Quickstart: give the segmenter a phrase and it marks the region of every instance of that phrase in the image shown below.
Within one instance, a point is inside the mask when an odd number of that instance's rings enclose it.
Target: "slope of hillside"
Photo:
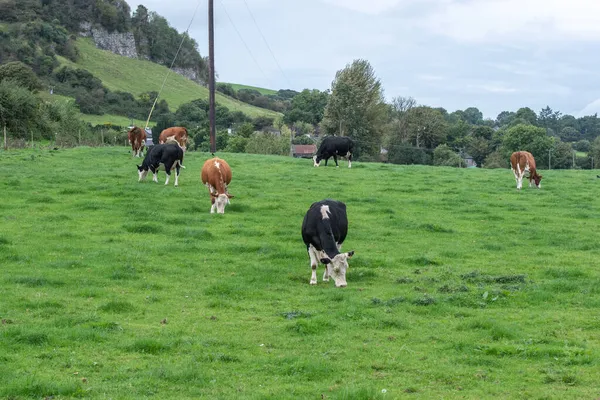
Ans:
[[[75,67],[85,69],[101,80],[109,90],[129,92],[137,96],[144,92],[159,91],[169,68],[147,61],[127,58],[103,50],[97,49],[90,39],[78,38],[77,45],[81,55],[77,63],[61,58],[61,63]],[[165,99],[173,111],[182,104],[198,98],[208,98],[208,89],[184,77],[172,72],[168,77],[164,88],[161,94],[161,99]],[[220,104],[227,107],[232,111],[240,111],[252,117],[261,116],[275,117],[280,114],[273,111],[255,107],[223,95],[217,92],[216,101]]]
[[[246,89],[255,90],[264,95],[272,95],[277,94],[277,90],[270,89],[252,86],[235,83],[227,83],[232,86],[235,91],[237,91],[241,89]]]

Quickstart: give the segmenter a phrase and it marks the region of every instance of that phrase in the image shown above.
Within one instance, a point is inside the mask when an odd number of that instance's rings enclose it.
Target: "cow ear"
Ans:
[[[331,263],[331,260],[328,258],[321,258],[320,261],[321,263],[326,265]]]
[[[347,252],[347,257],[350,258],[354,255],[355,252],[353,251],[349,251],[351,252]]]
[[[232,195],[228,193],[226,193],[226,194],[229,199],[234,198],[234,195]]]

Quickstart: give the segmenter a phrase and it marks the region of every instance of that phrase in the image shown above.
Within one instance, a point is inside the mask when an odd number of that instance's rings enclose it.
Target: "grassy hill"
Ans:
[[[200,182],[200,167],[209,154],[187,152],[179,187],[164,186],[164,172],[159,173],[160,184],[137,181],[136,162],[125,147],[0,152],[0,191],[0,264],[2,268],[0,314],[0,398],[146,398],[285,399],[516,398],[585,399],[598,398],[600,277],[600,235],[596,222],[600,216],[597,171],[544,171],[543,189],[516,190],[511,171],[354,163],[353,168],[313,167],[310,160],[240,154],[218,154],[230,163],[234,175],[229,190],[234,196],[224,215],[211,215],[209,195]],[[322,266],[318,268],[319,285],[310,287],[309,259],[300,235],[302,219],[310,204],[329,196],[347,203],[350,226],[344,250],[355,250],[344,290],[322,282]]]
[[[242,89],[250,89],[255,90],[264,95],[270,95],[275,94],[278,92],[275,90],[269,89],[252,86],[240,84],[233,83],[229,83],[233,88],[235,91]]]
[[[101,80],[105,86],[111,90],[129,92],[135,95],[150,91],[159,91],[168,71],[166,67],[147,61],[127,58],[96,48],[91,39],[85,38],[79,38],[76,43],[80,53],[80,58],[76,64],[61,57],[60,61],[64,64],[85,69]],[[171,109],[175,110],[182,104],[198,98],[208,98],[208,89],[178,74],[171,72],[168,77],[161,98],[167,101]],[[252,106],[218,93],[215,100],[220,104],[227,107],[232,111],[241,111],[252,117],[263,115],[274,117],[281,114],[272,111]]]

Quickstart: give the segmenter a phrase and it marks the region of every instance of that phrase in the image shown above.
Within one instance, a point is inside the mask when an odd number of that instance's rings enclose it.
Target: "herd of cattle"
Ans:
[[[303,220],[301,234],[309,255],[312,272],[310,282],[311,286],[317,284],[316,270],[319,262],[325,265],[323,281],[328,282],[331,276],[334,280],[336,287],[346,287],[346,272],[348,268],[348,259],[354,255],[354,251],[341,253],[341,247],[347,235],[348,223],[346,206],[343,202],[327,199],[311,204]],[[176,169],[175,186],[178,186],[179,171],[183,167],[183,156],[188,143],[188,133],[185,127],[172,127],[162,131],[159,137],[159,144],[149,147],[141,166],[137,165],[140,182],[146,177],[150,170],[153,174],[153,180],[158,183],[157,174],[159,168],[163,168],[167,175],[165,185],[169,183],[171,171]],[[208,189],[212,204],[210,212],[223,214],[226,206],[234,196],[227,191],[232,178],[231,168],[225,160],[215,157],[204,162],[201,172],[201,181]],[[324,158],[326,167],[329,158],[333,157],[338,168],[337,156],[348,159],[348,167],[351,168],[352,155],[355,143],[350,138],[333,136],[324,138],[313,160],[314,166],[318,167]],[[517,183],[517,189],[520,190],[525,172],[529,172],[529,187],[534,182],[537,188],[541,188],[542,176],[537,173],[535,160],[531,153],[519,150],[511,155],[511,167]],[[131,145],[133,157],[141,157],[146,139],[146,131],[134,126],[128,133],[128,138]]]

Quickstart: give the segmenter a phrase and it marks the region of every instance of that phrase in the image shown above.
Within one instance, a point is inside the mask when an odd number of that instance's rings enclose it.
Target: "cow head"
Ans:
[[[319,167],[321,159],[316,155],[313,156],[314,167]]]
[[[144,170],[144,168],[138,165],[137,164],[138,173],[139,177],[138,182],[142,180],[147,176],[148,172],[148,169]]]
[[[340,253],[333,257],[332,259],[328,258],[321,258],[321,263],[325,264],[328,271],[328,275],[334,279],[336,287],[347,287],[346,277],[346,273],[349,267],[348,264],[348,259],[352,257],[355,251],[351,251],[346,253]]]
[[[225,206],[230,203],[229,199],[234,197],[235,196],[228,194],[230,193],[223,193],[218,195],[214,193],[211,193],[211,197],[213,198],[213,202],[217,213],[224,214]]]
[[[536,174],[537,175],[533,176],[533,181],[534,179],[535,184],[538,189],[541,188],[541,183],[542,175]]]

